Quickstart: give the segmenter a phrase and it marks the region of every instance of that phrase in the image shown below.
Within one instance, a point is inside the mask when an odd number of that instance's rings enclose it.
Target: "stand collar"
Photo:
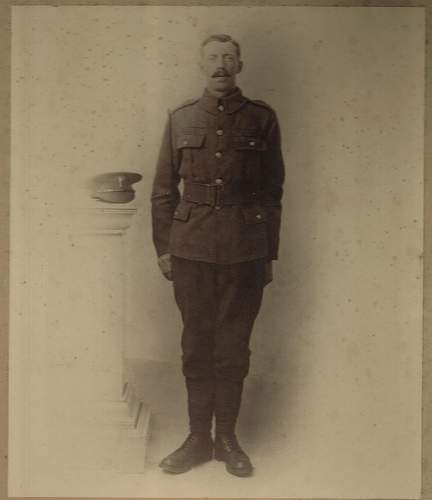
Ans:
[[[201,107],[210,113],[216,115],[223,111],[227,113],[233,113],[242,107],[247,101],[247,100],[243,95],[240,89],[237,86],[233,93],[227,96],[219,98],[213,95],[206,89],[204,91],[199,103]],[[223,106],[222,110],[217,107]]]

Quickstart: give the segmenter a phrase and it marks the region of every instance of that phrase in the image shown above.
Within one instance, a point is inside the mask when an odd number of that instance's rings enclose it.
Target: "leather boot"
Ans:
[[[187,472],[194,466],[208,461],[213,458],[213,441],[210,434],[190,433],[182,445],[172,453],[162,460],[160,467],[166,472],[172,473],[174,474]]]
[[[243,387],[243,381],[235,381],[219,379],[216,384],[215,405],[216,427],[215,450],[215,459],[221,461],[225,462],[227,471],[232,474],[241,477],[246,477],[251,475],[253,471],[253,467],[249,458],[240,446],[235,435],[235,426],[239,412]]]
[[[186,383],[188,398],[188,408],[190,433],[182,445],[172,453],[162,460],[160,466],[164,471],[172,473],[182,473],[188,471],[194,466],[213,459],[213,441],[211,437],[211,430],[214,407],[214,381],[210,378],[186,378]]]
[[[232,474],[241,477],[246,477],[251,475],[254,470],[249,458],[240,446],[235,435],[236,434],[217,434],[215,440],[215,446],[214,455],[216,460],[225,462],[226,470]]]
[[[188,409],[190,432],[193,433],[205,433],[210,434],[211,432],[215,400],[215,383],[213,378],[191,378],[189,377],[185,379],[188,397]]]

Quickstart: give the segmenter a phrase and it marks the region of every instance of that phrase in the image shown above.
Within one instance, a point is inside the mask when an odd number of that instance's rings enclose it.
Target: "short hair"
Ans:
[[[240,60],[241,54],[240,44],[229,35],[225,34],[215,34],[208,37],[202,42],[201,46],[201,50],[209,43],[213,41],[224,42],[230,42],[235,46],[237,55]]]

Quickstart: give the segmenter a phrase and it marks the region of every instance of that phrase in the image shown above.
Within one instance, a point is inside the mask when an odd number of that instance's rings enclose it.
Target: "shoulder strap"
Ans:
[[[257,106],[265,108],[271,111],[273,111],[273,109],[270,105],[265,102],[261,100],[253,99],[249,99],[251,103],[257,105]]]
[[[199,98],[195,98],[197,99],[190,99],[184,102],[180,105],[176,107],[171,110],[171,113],[173,113],[179,110],[188,106],[190,106],[198,102],[199,100]]]

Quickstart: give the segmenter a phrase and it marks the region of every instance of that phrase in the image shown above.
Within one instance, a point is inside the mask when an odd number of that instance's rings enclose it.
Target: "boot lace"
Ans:
[[[239,444],[235,435],[222,435],[224,436],[219,436],[219,438],[225,450],[230,453],[235,453],[239,455],[246,456],[245,452],[243,450]]]
[[[187,436],[187,437],[183,444],[176,450],[176,454],[181,454],[188,455],[190,451],[194,450],[195,447],[207,439],[203,436],[197,434],[191,433]]]

